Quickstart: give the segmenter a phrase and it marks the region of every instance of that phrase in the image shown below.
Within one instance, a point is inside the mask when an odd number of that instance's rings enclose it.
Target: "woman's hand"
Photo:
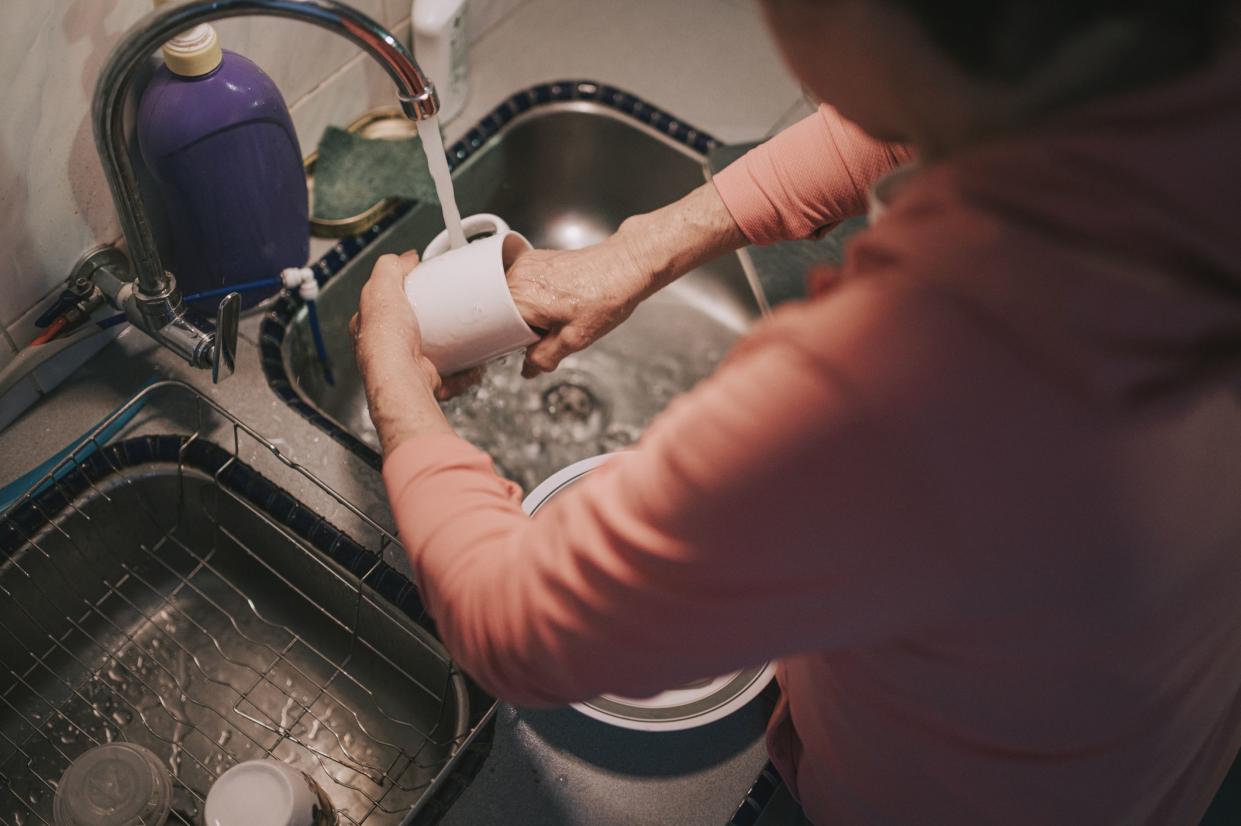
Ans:
[[[590,345],[624,321],[642,300],[688,271],[724,253],[740,248],[747,240],[710,182],[676,202],[656,211],[626,220],[615,235],[597,245],[574,251],[532,250],[518,258],[508,272],[510,291],[522,316],[531,327],[545,331],[543,338],[528,349],[522,374],[528,378],[555,369],[565,357]]]
[[[411,437],[432,432],[453,432],[438,405],[438,400],[446,399],[478,377],[477,372],[451,377],[446,383],[423,352],[419,325],[404,292],[404,278],[418,263],[418,253],[410,252],[401,256],[385,255],[380,258],[361,294],[359,309],[350,322],[356,357],[365,387],[371,417],[378,433],[386,457],[400,444]]]
[[[401,256],[385,255],[379,258],[361,293],[358,312],[351,319],[350,332],[354,340],[355,355],[364,382],[368,387],[382,376],[401,374],[406,381],[421,381],[434,395],[442,386],[442,380],[435,368],[422,352],[422,341],[417,319],[405,295],[404,278],[419,262],[418,252],[408,252]]]
[[[508,272],[509,288],[518,309],[531,327],[545,332],[542,338],[527,350],[522,374],[528,378],[543,372],[553,371],[565,357],[590,345],[624,321],[647,294],[653,279],[652,273],[645,272],[623,240],[614,236],[606,241],[583,249],[571,251],[531,250],[518,258]]]

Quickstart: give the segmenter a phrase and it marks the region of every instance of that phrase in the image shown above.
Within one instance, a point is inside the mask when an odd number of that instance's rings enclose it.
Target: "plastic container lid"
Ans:
[[[171,809],[171,780],[159,758],[146,748],[128,743],[114,743],[93,748],[82,755],[70,765],[59,782],[54,801],[54,817],[58,826],[162,826],[168,819]]]
[[[221,65],[224,56],[217,31],[209,24],[202,24],[179,35],[166,43],[163,48],[164,61],[170,71],[179,76],[186,77],[198,77],[209,74]]]

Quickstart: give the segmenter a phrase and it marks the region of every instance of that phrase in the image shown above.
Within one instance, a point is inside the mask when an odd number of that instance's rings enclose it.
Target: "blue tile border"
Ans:
[[[516,93],[500,104],[447,150],[450,169],[455,169],[489,144],[507,124],[520,115],[546,105],[575,101],[588,101],[603,105],[663,134],[703,156],[720,144],[713,136],[686,123],[630,93],[609,85],[587,80],[566,80],[540,84]],[[260,356],[262,369],[272,391],[291,408],[376,470],[381,469],[381,456],[351,433],[338,426],[298,393],[284,365],[283,345],[290,323],[302,306],[301,297],[285,292],[266,315],[260,327]],[[416,202],[410,202],[362,233],[342,240],[312,267],[320,284],[327,283],[389,228],[416,206]]]

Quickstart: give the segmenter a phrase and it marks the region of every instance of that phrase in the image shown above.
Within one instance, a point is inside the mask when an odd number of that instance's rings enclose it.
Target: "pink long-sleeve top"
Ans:
[[[424,436],[400,445],[384,466],[389,495],[414,571],[449,648],[463,667],[499,697],[525,704],[564,703],[611,691],[634,695],[776,658],[784,699],[769,732],[769,749],[815,823],[1196,823],[1241,744],[1241,156],[1241,61],[1232,56],[1193,76],[1081,109],[1036,132],[987,146],[913,173],[872,228],[854,240],[833,287],[808,302],[782,308],[738,345],[718,372],[659,416],[633,455],[605,466],[529,521],[520,511],[518,489],[496,477],[488,457],[454,436]],[[806,235],[860,207],[865,185],[900,158],[823,110],[718,175],[715,185],[740,226],[757,242]]]

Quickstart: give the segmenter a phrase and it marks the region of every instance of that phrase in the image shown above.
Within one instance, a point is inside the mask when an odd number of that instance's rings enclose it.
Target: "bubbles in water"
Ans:
[[[566,359],[556,372],[530,380],[520,377],[521,356],[510,356],[490,366],[480,384],[444,405],[445,414],[459,435],[490,453],[498,472],[530,490],[562,468],[587,457],[629,448],[638,441],[646,425],[674,398],[711,372],[718,360],[720,348],[713,346],[643,359],[636,358],[625,348],[608,346],[609,339]]]
[[[598,403],[591,391],[580,385],[567,382],[555,385],[542,394],[545,412],[555,421],[585,421],[598,409]]]

